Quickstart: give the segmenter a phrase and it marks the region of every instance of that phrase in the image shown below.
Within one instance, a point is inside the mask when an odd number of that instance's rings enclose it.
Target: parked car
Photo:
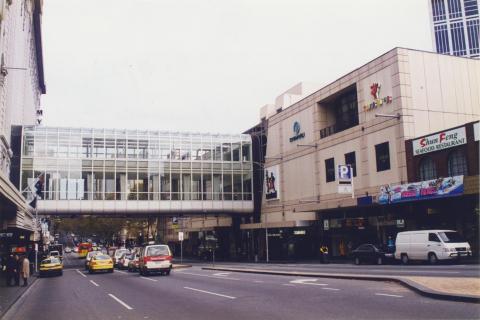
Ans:
[[[473,255],[469,244],[458,232],[451,230],[420,230],[414,231],[398,232],[396,239],[396,243],[395,258],[401,260],[403,264],[407,264],[411,260],[427,261],[434,264],[441,260],[450,260]]]
[[[39,269],[41,278],[43,276],[54,274],[61,276],[62,274],[63,276],[63,265],[60,259],[56,257],[50,257],[41,261]]]
[[[137,253],[138,254],[134,254],[134,258],[133,259],[129,261],[128,267],[128,271],[131,272],[137,272],[139,268],[139,254]]]
[[[114,269],[114,267],[112,259],[110,256],[103,254],[100,253],[92,257],[90,261],[89,260],[88,269],[89,273],[93,273],[97,271],[106,271],[110,273],[113,273]]]
[[[118,263],[121,256],[125,253],[129,253],[129,250],[125,248],[121,248],[116,250],[115,251],[112,258],[115,267],[119,267],[119,263]]]
[[[140,275],[144,276],[154,272],[158,272],[162,274],[169,275],[171,271],[172,267],[172,256],[171,251],[168,245],[158,244],[160,245],[148,245],[143,248],[140,253],[139,262],[139,267]]]
[[[351,255],[354,260],[354,264],[358,265],[364,262],[379,264],[380,265],[385,263],[388,259],[393,259],[393,255],[385,252],[381,247],[382,246],[378,246],[371,244],[363,244],[351,252]]]
[[[85,270],[88,270],[89,263],[92,258],[93,257],[101,253],[97,251],[90,251],[92,252],[88,252],[85,260]]]

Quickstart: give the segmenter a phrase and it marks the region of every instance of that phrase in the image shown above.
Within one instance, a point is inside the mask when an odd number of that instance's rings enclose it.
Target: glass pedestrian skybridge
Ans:
[[[38,188],[37,207],[39,214],[127,214],[212,213],[251,213],[253,209],[252,188],[252,160],[251,139],[249,135],[240,134],[236,135],[185,133],[158,131],[47,127],[25,126],[22,133],[20,186],[27,198],[31,198]]]

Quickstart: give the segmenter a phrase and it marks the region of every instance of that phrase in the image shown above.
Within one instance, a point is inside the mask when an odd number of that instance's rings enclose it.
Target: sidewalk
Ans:
[[[223,266],[219,265],[215,267],[202,267],[202,269],[207,270],[238,272],[277,275],[328,278],[374,281],[392,281],[404,286],[424,296],[432,298],[444,300],[480,303],[480,278],[476,277],[455,278],[451,277],[432,277],[410,276],[371,275],[363,274],[346,274],[330,272],[308,272],[285,269],[285,271],[281,271],[265,269],[243,268],[235,268],[235,266]]]
[[[37,276],[31,276],[28,281],[28,287],[19,286],[7,287],[5,282],[5,278],[2,273],[0,276],[0,319],[8,310],[23,294],[27,289],[31,287],[33,283],[37,280]],[[20,283],[23,284],[23,280],[20,280]]]

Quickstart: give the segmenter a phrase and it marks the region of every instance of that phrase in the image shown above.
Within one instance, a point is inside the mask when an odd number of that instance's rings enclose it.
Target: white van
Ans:
[[[401,260],[403,264],[407,264],[411,260],[424,260],[434,264],[439,260],[443,260],[454,259],[466,256],[471,256],[472,254],[470,246],[458,232],[450,230],[420,230],[416,231],[398,232],[396,240],[395,258]]]

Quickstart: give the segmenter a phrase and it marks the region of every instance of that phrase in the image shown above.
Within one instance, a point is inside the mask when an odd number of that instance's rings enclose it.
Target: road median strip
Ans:
[[[309,272],[287,271],[253,269],[241,268],[217,267],[202,267],[203,270],[221,271],[230,272],[249,273],[270,275],[293,276],[309,277],[328,278],[351,280],[380,281],[387,282],[395,282],[423,296],[443,300],[465,302],[476,303],[480,303],[480,296],[464,294],[454,294],[446,292],[442,292],[434,290],[405,277],[399,276],[377,275],[346,274],[336,273],[321,273]]]

